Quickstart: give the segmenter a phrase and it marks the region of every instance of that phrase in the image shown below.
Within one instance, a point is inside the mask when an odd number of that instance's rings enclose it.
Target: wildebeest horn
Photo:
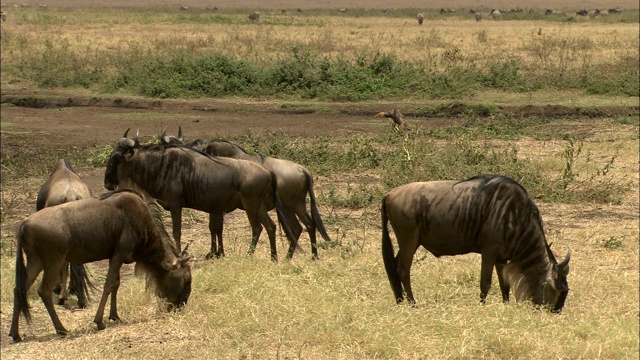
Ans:
[[[570,269],[569,263],[571,255],[571,248],[569,248],[568,251],[567,255],[564,260],[560,263],[558,265],[558,275],[566,277],[569,273]]]
[[[184,266],[191,260],[192,256],[190,252],[189,253],[186,249],[184,250],[183,250],[179,261],[180,261],[181,266]]]
[[[131,129],[129,127],[125,132],[123,136],[123,138],[127,138],[129,130]]]
[[[139,131],[137,128],[136,133],[136,134],[134,138],[134,147],[138,148],[140,144],[139,141]]]
[[[167,143],[168,145],[169,141],[166,137],[166,133],[168,126],[166,126],[160,135],[160,139],[161,143],[166,145]]]
[[[181,125],[180,127],[179,125],[179,130],[178,132],[177,139],[181,141],[183,140],[182,135]]]

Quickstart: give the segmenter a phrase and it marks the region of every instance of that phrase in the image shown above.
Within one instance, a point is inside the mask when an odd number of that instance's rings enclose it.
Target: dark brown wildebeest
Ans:
[[[107,300],[111,294],[109,320],[119,320],[117,309],[117,293],[120,283],[120,269],[123,264],[136,262],[136,273],[146,273],[147,290],[154,290],[156,295],[167,302],[167,310],[181,307],[187,303],[191,290],[191,270],[188,263],[190,257],[186,252],[178,253],[163,225],[158,205],[152,201],[146,201],[137,193],[130,191],[118,191],[104,194],[99,198],[82,199],[43,209],[21,221],[17,235],[16,276],[15,282],[13,318],[9,334],[15,342],[23,340],[19,334],[19,320],[21,312],[29,322],[30,314],[27,298],[27,292],[40,273],[45,270],[38,292],[51,318],[57,334],[65,336],[68,332],[59,319],[53,305],[52,292],[57,282],[60,269],[66,261],[81,264],[109,258],[109,267],[100,303],[94,320],[99,330],[104,329],[103,315]],[[23,253],[27,256],[27,264],[25,268]]]
[[[326,242],[331,240],[324,226],[317,207],[313,186],[313,178],[310,172],[302,165],[286,160],[265,156],[250,154],[240,146],[225,140],[214,140],[210,141],[196,140],[184,146],[198,150],[213,156],[219,156],[251,161],[262,166],[275,176],[278,193],[283,205],[282,211],[290,226],[296,239],[296,245],[302,231],[298,220],[304,224],[310,239],[313,259],[318,257],[316,241],[316,228]],[[178,137],[166,136],[166,127],[160,136],[162,144],[183,144],[181,127],[179,130]],[[307,194],[310,200],[310,215],[307,211],[306,205]],[[272,210],[275,206],[271,201],[267,210]]]
[[[462,181],[437,181],[412,183],[395,188],[383,197],[381,210],[382,230],[382,253],[386,271],[398,304],[404,300],[403,288],[410,303],[415,303],[410,282],[410,270],[414,254],[420,245],[436,256],[480,253],[482,258],[480,282],[481,302],[485,301],[491,285],[491,279],[494,266],[497,272],[503,300],[508,302],[511,285],[517,301],[529,300],[538,305],[551,306],[552,312],[559,312],[562,308],[569,290],[566,277],[569,273],[570,251],[564,260],[558,264],[546,240],[541,217],[537,207],[520,184],[506,176],[482,175]],[[387,222],[390,222],[397,239],[399,250],[395,258]]]
[[[57,163],[50,175],[39,191],[36,202],[36,210],[38,211],[46,207],[53,206],[75,200],[91,198],[91,193],[89,188],[79,177],[67,159],[61,159]],[[59,305],[64,305],[68,297],[66,285],[69,274],[69,266],[71,269],[71,274],[69,292],[76,294],[78,298],[78,307],[85,308],[89,297],[88,289],[93,286],[90,282],[83,284],[77,284],[77,282],[81,282],[88,278],[86,274],[86,268],[82,265],[66,263],[63,267],[60,276],[60,288],[56,287],[56,293],[59,289]],[[78,292],[77,289],[84,289],[84,292]]]
[[[587,16],[589,12],[585,9],[581,9],[581,10],[576,11],[576,14],[580,16]]]
[[[134,139],[127,138],[128,129],[112,153],[106,167],[104,184],[107,189],[112,190],[118,187],[142,188],[169,210],[171,214],[174,240],[180,250],[182,209],[186,207],[209,213],[209,227],[211,234],[211,249],[206,258],[224,255],[222,236],[223,226],[223,215],[237,209],[245,210],[252,229],[251,253],[255,250],[263,225],[266,229],[269,237],[272,260],[277,261],[276,238],[276,226],[268,213],[268,202],[270,198],[274,201],[279,221],[290,242],[287,258],[291,258],[297,245],[296,239],[283,212],[283,206],[278,195],[275,179],[269,171],[254,162],[222,157],[213,157],[197,150],[177,145],[140,145],[137,133]]]

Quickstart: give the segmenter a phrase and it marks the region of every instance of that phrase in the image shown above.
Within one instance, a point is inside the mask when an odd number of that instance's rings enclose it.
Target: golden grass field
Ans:
[[[631,185],[618,203],[538,203],[548,237],[559,260],[572,248],[569,298],[560,316],[517,303],[502,304],[495,276],[486,306],[478,304],[480,257],[476,254],[438,259],[419,249],[411,272],[417,307],[395,305],[380,254],[380,219],[378,203],[361,209],[326,206],[331,193],[356,191],[363,183],[385,186],[381,176],[353,173],[317,177],[315,186],[321,214],[336,245],[320,249],[320,260],[311,260],[308,236],[303,234],[300,241],[302,249],[291,261],[270,262],[265,233],[253,257],[246,256],[251,234],[245,215],[239,210],[225,217],[225,258],[206,261],[209,239],[206,213],[185,209],[182,239],[192,239],[194,287],[188,304],[181,312],[166,314],[144,293],[144,281],[133,276],[132,266],[124,266],[118,299],[121,323],[109,322],[105,331],[97,331],[93,322],[99,291],[86,309],[55,307],[70,335],[58,338],[34,286],[29,293],[33,321],[29,326],[22,318],[21,331],[27,340],[14,345],[7,335],[12,313],[15,264],[12,243],[17,223],[33,211],[37,192],[45,177],[2,176],[2,241],[0,311],[0,358],[5,359],[194,359],[639,359],[639,346],[639,140],[637,113],[628,118],[617,117],[556,119],[540,127],[540,132],[559,131],[578,136],[585,147],[575,167],[586,174],[616,157],[606,179]],[[195,52],[223,52],[258,61],[271,61],[290,51],[292,43],[300,43],[327,54],[355,57],[358,53],[382,50],[424,65],[443,52],[458,49],[463,61],[475,60],[480,65],[497,57],[512,56],[532,64],[573,67],[586,60],[598,64],[638,58],[639,23],[617,23],[601,19],[571,23],[543,21],[475,21],[471,18],[436,19],[419,28],[414,18],[357,17],[326,15],[292,21],[296,26],[249,24],[241,21],[228,25],[172,24],[170,14],[154,12],[149,21],[141,21],[142,15],[124,10],[131,2],[52,0],[47,9],[7,7],[9,18],[2,26],[2,63],[13,65],[29,59],[30,51],[41,46],[65,46],[91,54],[123,51],[132,47],[164,48],[184,47]],[[53,148],[63,136],[69,152],[77,151],[72,138],[83,137],[82,149],[114,143],[113,127],[134,118],[147,135],[173,122],[154,110],[103,108],[28,109],[2,104],[2,142],[30,145],[34,138]],[[502,105],[561,104],[568,106],[623,106],[637,109],[638,97],[584,95],[577,92],[541,92],[518,94],[496,92],[480,93],[468,100]],[[238,129],[268,115],[250,110],[255,99],[204,99],[221,110],[200,115],[197,126],[183,106],[165,109],[174,118],[193,127],[188,139],[227,133],[214,125],[225,116],[236,120]],[[136,6],[177,6],[261,9],[275,9],[264,17],[277,17],[279,9],[387,8],[383,1],[306,1],[303,6],[294,1],[138,1]],[[493,140],[486,145],[495,149],[517,146],[519,156],[546,165],[549,180],[559,177],[567,142],[526,137],[511,141]],[[344,121],[359,124],[360,131],[318,128],[299,137],[330,133],[338,143],[365,134],[385,134],[390,124],[357,114],[343,117]],[[636,1],[545,1],[537,3],[538,8],[639,8]],[[20,13],[68,11],[59,7],[73,8],[65,22],[51,25],[20,21]],[[3,64],[2,92],[39,93],[31,84],[8,73]],[[263,131],[288,132],[277,119],[299,119],[294,115],[273,111]],[[78,168],[80,175],[100,189],[105,168]],[[428,8],[477,6],[477,0],[431,1]],[[100,286],[105,277],[105,263],[89,264],[94,283]],[[337,113],[329,111],[312,114],[316,125],[333,120]],[[497,7],[528,6],[525,2],[498,0],[490,5]],[[425,5],[415,0],[398,0],[393,6],[419,8]],[[92,94],[90,89],[67,89],[63,96],[73,93]],[[278,249],[282,258],[286,249],[283,236],[279,235]],[[427,124],[435,118],[410,119],[414,125]],[[51,122],[38,131],[33,124]],[[266,99],[264,103],[280,103],[279,99]],[[344,109],[358,104],[340,104]]]

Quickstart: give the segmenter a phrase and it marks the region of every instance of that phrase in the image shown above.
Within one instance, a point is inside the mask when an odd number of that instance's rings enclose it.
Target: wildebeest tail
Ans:
[[[69,288],[71,289],[71,293],[75,294],[78,298],[78,305],[81,307],[85,307],[90,297],[89,294],[89,288],[96,290],[96,288],[90,280],[85,265],[79,264],[70,263],[70,277]]]
[[[24,239],[24,224],[21,224],[18,230],[17,237],[16,264],[15,284],[14,293],[14,308],[18,311],[22,313],[27,321],[30,322],[31,318],[27,296],[27,273],[24,261],[23,247]]]
[[[396,302],[398,303],[402,301],[404,296],[403,295],[401,281],[397,273],[393,246],[390,237],[388,227],[388,219],[386,209],[386,204],[387,196],[384,196],[382,200],[381,210],[382,230],[382,255],[385,268],[387,275],[395,296]]]
[[[293,248],[297,248],[298,246],[297,239],[293,232],[287,219],[283,212],[284,205],[283,205],[278,192],[277,187],[277,183],[275,174],[271,172],[272,182],[272,191],[274,195],[274,200],[278,221],[281,225],[283,229]]]
[[[317,208],[315,196],[313,189],[313,178],[309,172],[305,171],[305,175],[310,198],[310,205],[312,218],[316,225],[317,230],[318,230],[325,241],[331,241],[331,240],[324,226],[318,210]]]

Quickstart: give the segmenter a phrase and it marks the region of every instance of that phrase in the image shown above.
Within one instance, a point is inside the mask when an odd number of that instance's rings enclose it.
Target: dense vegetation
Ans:
[[[26,80],[42,87],[81,87],[108,93],[120,92],[162,98],[233,96],[347,101],[414,98],[420,99],[464,98],[485,90],[497,90],[516,93],[544,90],[577,90],[589,94],[639,96],[638,62],[637,37],[628,39],[613,34],[600,40],[568,33],[563,22],[585,24],[589,19],[572,16],[545,16],[539,12],[506,14],[505,20],[521,21],[527,24],[548,24],[559,32],[546,36],[525,38],[506,54],[501,48],[483,58],[482,53],[500,39],[480,28],[464,32],[465,45],[459,45],[434,25],[408,37],[401,49],[387,50],[380,43],[384,37],[391,37],[389,46],[393,46],[393,36],[403,37],[404,28],[415,10],[411,9],[384,14],[352,10],[348,14],[332,17],[325,11],[312,11],[299,15],[264,15],[259,23],[250,22],[242,11],[213,12],[205,10],[175,13],[168,10],[139,10],[127,12],[110,9],[98,14],[89,10],[37,12],[25,10],[15,14],[16,30],[2,30],[2,73],[13,82]],[[63,25],[74,29],[90,17],[96,27],[128,24],[194,27],[204,38],[191,38],[187,35],[152,38],[148,41],[121,39],[107,47],[92,39],[80,40],[45,32],[47,28]],[[397,21],[396,28],[380,35],[380,39],[370,38],[359,44],[351,44],[338,33],[341,25],[352,36],[359,36],[375,25],[377,21]],[[593,21],[592,27],[638,22],[638,11],[625,12]],[[315,28],[321,33],[317,38],[285,38],[300,28]],[[210,35],[206,29],[219,30],[222,25],[230,33]],[[37,38],[23,32],[19,28],[41,33]],[[342,25],[340,18],[355,21],[353,25]],[[417,57],[407,57],[405,53],[419,50]],[[456,20],[464,19],[464,14],[447,17]],[[429,17],[443,19],[434,10]]]

